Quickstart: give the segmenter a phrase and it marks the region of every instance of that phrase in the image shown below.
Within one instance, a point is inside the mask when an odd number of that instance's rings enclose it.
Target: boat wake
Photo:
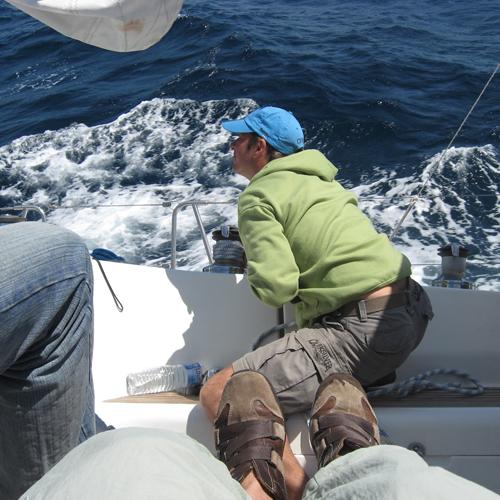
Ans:
[[[0,148],[0,206],[35,204],[47,209],[49,222],[60,224],[82,235],[90,248],[106,247],[123,256],[128,262],[165,266],[170,260],[171,220],[172,206],[189,199],[215,201],[236,200],[247,181],[232,173],[228,134],[220,126],[221,120],[240,117],[257,107],[257,102],[247,99],[199,101],[155,98],[140,104],[111,123],[90,127],[79,123],[59,130],[19,138]],[[407,169],[388,169],[382,165],[373,167],[369,179],[364,177],[353,190],[360,198],[360,206],[371,217],[378,229],[389,234],[422,184],[433,171],[427,187],[395,240],[398,247],[411,258],[417,278],[427,283],[437,276],[440,258],[436,255],[438,246],[454,241],[468,246],[474,254],[470,261],[469,274],[482,289],[500,289],[498,262],[498,176],[500,165],[498,152],[491,144],[473,147],[451,148],[438,166],[439,152],[414,169],[415,174],[408,174]],[[208,263],[193,214],[188,208],[180,213],[178,224],[178,264],[182,269],[199,270]],[[236,224],[236,204],[200,207],[201,216],[208,230],[227,224]],[[342,178],[349,185],[348,172],[341,169]],[[310,143],[305,147],[318,147]]]

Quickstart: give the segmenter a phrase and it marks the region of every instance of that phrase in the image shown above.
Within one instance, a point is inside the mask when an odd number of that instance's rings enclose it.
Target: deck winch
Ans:
[[[466,268],[466,261],[470,253],[467,248],[456,243],[452,243],[447,245],[443,246],[438,249],[438,253],[441,257],[441,274],[435,281],[434,279],[431,285],[449,288],[474,289],[475,285],[470,281],[464,279]]]
[[[216,241],[213,250],[213,255],[214,263],[202,269],[206,272],[232,274],[244,274],[246,267],[246,258],[243,245],[240,238],[237,226],[223,226],[212,233],[212,239]]]

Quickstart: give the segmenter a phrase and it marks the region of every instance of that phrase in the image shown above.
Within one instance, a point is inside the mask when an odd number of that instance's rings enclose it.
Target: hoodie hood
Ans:
[[[305,150],[300,152],[277,159],[270,162],[252,178],[252,182],[271,173],[282,171],[293,172],[304,175],[310,175],[318,177],[322,180],[329,182],[333,181],[338,171],[338,170],[319,150]]]

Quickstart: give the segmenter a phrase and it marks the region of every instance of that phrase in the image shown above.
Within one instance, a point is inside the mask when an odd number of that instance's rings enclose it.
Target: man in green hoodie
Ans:
[[[224,122],[223,127],[237,137],[232,144],[234,171],[249,179],[250,183],[239,198],[238,211],[239,230],[248,261],[248,280],[257,297],[269,306],[278,307],[289,302],[294,304],[298,329],[278,340],[249,353],[209,380],[201,392],[201,401],[211,419],[215,418],[224,386],[233,373],[247,369],[260,371],[271,383],[285,415],[310,409],[319,384],[331,373],[340,372],[350,373],[366,386],[392,373],[421,341],[428,322],[432,317],[432,308],[424,290],[411,279],[410,261],[392,245],[386,235],[377,233],[370,221],[358,208],[355,195],[342,187],[335,179],[337,168],[318,150],[305,150],[302,127],[290,112],[274,107],[265,107],[256,110],[243,119]],[[306,478],[286,445],[283,459],[289,498],[299,498]],[[241,482],[250,491],[255,485],[255,476],[251,474]]]

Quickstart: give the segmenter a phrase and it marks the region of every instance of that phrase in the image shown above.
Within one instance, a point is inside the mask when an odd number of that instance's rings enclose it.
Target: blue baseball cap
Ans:
[[[280,108],[267,106],[257,109],[242,119],[222,122],[222,127],[233,134],[250,133],[255,133],[266,140],[270,145],[283,154],[292,154],[304,148],[304,137],[302,129],[299,123],[292,113]]]

